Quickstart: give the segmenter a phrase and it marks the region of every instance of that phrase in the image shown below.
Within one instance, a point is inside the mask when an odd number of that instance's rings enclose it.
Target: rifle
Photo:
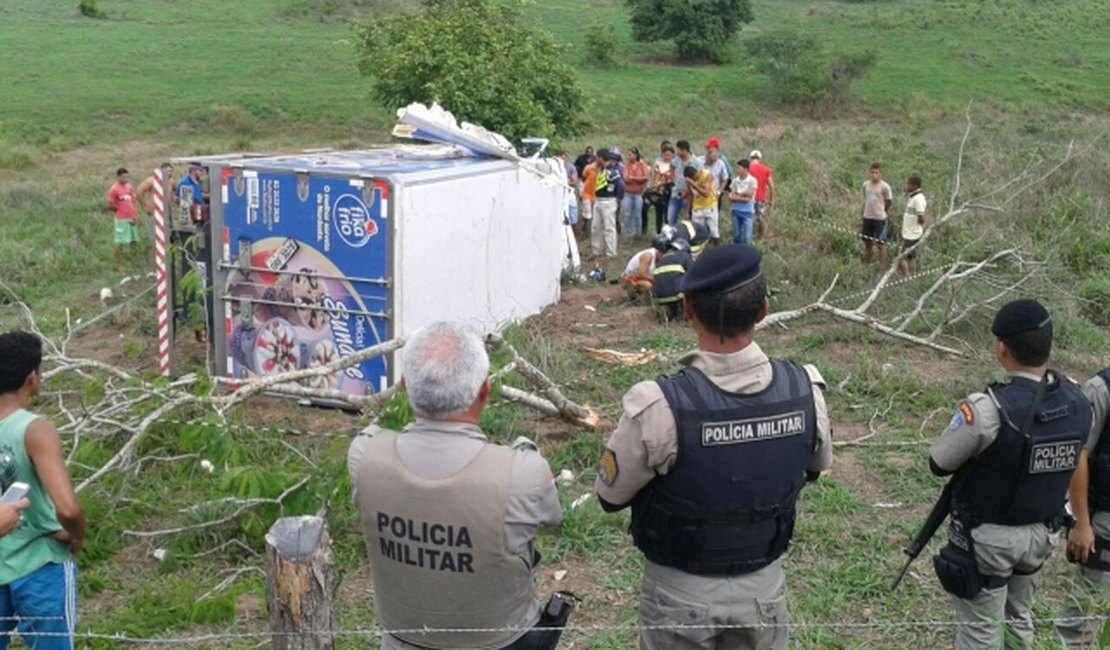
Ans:
[[[932,509],[916,536],[909,541],[902,551],[909,557],[903,567],[891,584],[890,590],[894,591],[903,579],[912,563],[920,554],[950,513],[951,505],[951,495],[953,481],[950,480],[944,487]]]

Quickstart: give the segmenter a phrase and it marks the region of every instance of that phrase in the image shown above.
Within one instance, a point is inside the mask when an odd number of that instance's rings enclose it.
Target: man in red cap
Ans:
[[[704,160],[704,168],[709,171],[717,189],[718,213],[723,207],[724,199],[728,192],[731,179],[731,172],[727,158],[720,151],[720,141],[716,138],[709,138],[706,145],[707,150]]]

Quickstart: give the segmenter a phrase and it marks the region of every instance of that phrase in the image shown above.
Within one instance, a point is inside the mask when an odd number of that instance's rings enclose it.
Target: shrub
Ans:
[[[745,23],[750,23],[754,18],[750,0],[714,0],[695,2],[681,2],[673,0],[625,0],[631,11],[630,21],[634,38],[639,41],[650,42],[674,40],[679,58],[688,61],[706,60],[721,63],[726,57],[728,44]]]
[[[616,62],[613,54],[612,39],[608,29],[601,24],[594,22],[587,30],[585,36],[585,52],[587,64],[598,68],[610,68],[615,66]]]
[[[80,0],[78,7],[80,15],[94,19],[106,19],[107,17],[106,13],[98,7],[96,0]]]
[[[491,0],[424,0],[423,14],[395,14],[359,27],[358,65],[361,72],[374,80],[373,96],[387,108],[398,108],[413,102],[438,102],[459,118],[499,132],[513,140],[528,136],[568,136],[581,132],[584,97],[573,70],[562,61],[566,49],[548,33],[522,26],[519,6],[503,6]]]
[[[787,105],[815,108],[843,105],[851,98],[855,82],[864,77],[877,61],[876,53],[869,51],[850,53],[830,53],[812,34],[793,30],[780,30],[761,35],[747,42],[746,47],[750,56],[756,63],[758,71],[771,77],[773,98]]]

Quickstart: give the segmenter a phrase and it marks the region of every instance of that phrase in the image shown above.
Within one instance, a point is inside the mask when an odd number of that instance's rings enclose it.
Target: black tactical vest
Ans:
[[[1098,442],[1090,457],[1089,468],[1090,472],[1089,491],[1089,506],[1090,510],[1110,511],[1110,417],[1107,417],[1103,423]],[[1110,367],[1098,373],[1110,391]]]
[[[699,254],[704,249],[710,238],[710,233],[708,229],[705,225],[700,223],[696,224],[689,220],[681,219],[675,228],[676,232],[676,238],[684,239],[690,244],[691,252],[695,255]]]
[[[653,562],[697,575],[735,575],[749,573],[770,564],[786,551],[793,531],[796,499],[805,482],[805,471],[817,441],[814,399],[809,377],[799,365],[772,360],[773,380],[762,392],[741,395],[720,390],[702,372],[692,368],[658,382],[676,420],[678,448],[675,464],[666,475],[657,476],[633,499],[631,532],[636,546]]]
[[[956,478],[953,488],[953,517],[970,529],[980,524],[1023,525],[1041,522],[1052,525],[1062,514],[1065,496],[1091,422],[1090,404],[1080,389],[1067,379],[1050,370],[1056,381],[1046,386],[1043,398],[1024,436],[1021,431],[1039,388],[1039,382],[1017,376],[1005,384],[992,384],[986,389],[999,408],[1000,426],[996,440],[971,462],[970,466]]]
[[[657,262],[654,273],[654,281],[652,290],[653,298],[657,304],[666,304],[679,301],[683,298],[680,289],[680,282],[692,263],[690,255],[682,251],[670,251]]]

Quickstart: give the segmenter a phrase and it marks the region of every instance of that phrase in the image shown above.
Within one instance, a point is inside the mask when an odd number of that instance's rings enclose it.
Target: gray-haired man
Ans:
[[[376,612],[381,625],[390,632],[382,638],[382,649],[440,648],[511,649],[516,650],[554,648],[560,631],[544,629],[565,624],[566,613],[541,608],[535,597],[532,570],[538,558],[531,544],[540,525],[559,525],[562,515],[550,467],[528,440],[519,438],[512,448],[489,443],[477,423],[490,393],[489,360],[480,336],[457,324],[442,321],[413,334],[403,352],[403,384],[417,420],[399,433],[372,426],[354,440],[347,455],[354,501],[359,511],[373,573]],[[462,632],[422,631],[459,628]]]

